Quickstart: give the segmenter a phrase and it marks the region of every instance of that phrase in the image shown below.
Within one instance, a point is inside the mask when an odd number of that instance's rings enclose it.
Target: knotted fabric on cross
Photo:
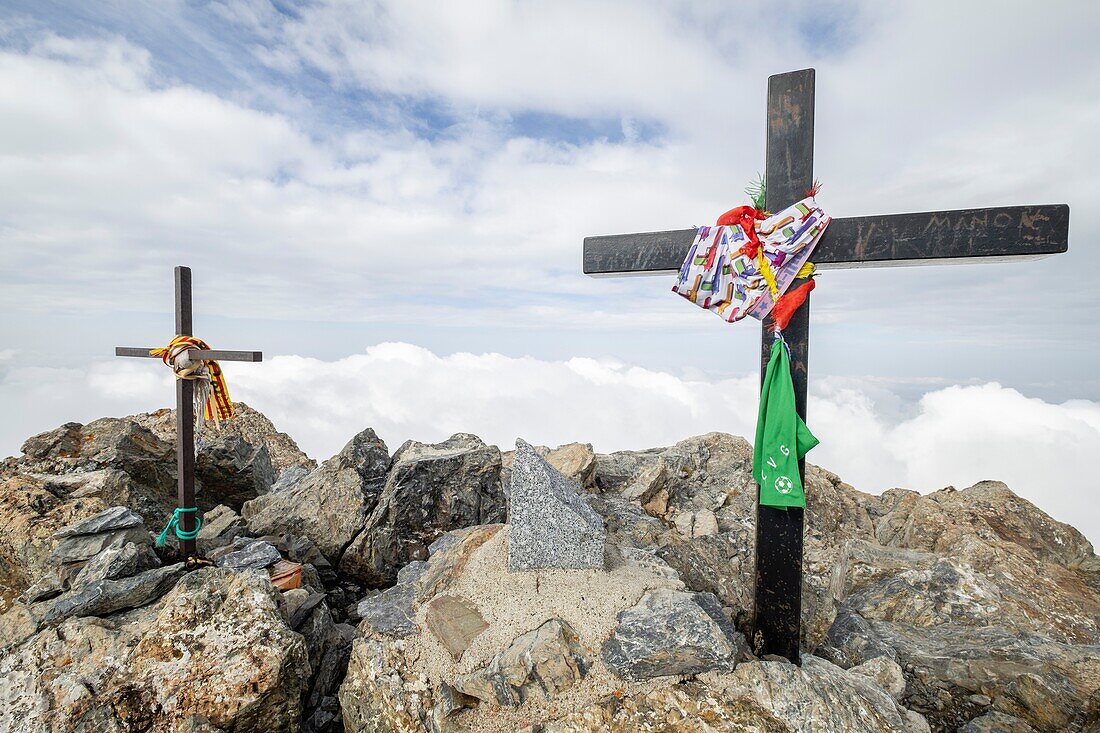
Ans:
[[[230,419],[233,414],[233,406],[221,368],[216,360],[192,360],[189,356],[189,350],[211,350],[203,340],[190,336],[176,335],[167,346],[151,350],[149,355],[161,357],[165,364],[172,368],[177,378],[195,381],[195,405],[202,408],[201,414],[205,420],[212,421],[220,427],[220,421]]]
[[[809,259],[831,219],[817,204],[813,196],[808,197],[775,214],[767,215],[749,206],[738,207],[723,214],[716,225],[699,227],[697,235],[681,268],[673,291],[699,306],[715,313],[728,322],[734,322],[749,315],[762,320],[771,312],[777,301],[788,289]]]

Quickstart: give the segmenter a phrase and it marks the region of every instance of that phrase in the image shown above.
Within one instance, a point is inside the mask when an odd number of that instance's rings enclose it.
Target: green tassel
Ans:
[[[757,180],[750,184],[745,190],[745,194],[749,197],[753,207],[760,211],[764,211],[766,196],[766,183],[763,175],[758,173]]]

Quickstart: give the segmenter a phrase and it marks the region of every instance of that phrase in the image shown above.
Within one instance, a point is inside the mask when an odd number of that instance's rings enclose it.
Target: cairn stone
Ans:
[[[532,446],[521,439],[517,441],[509,495],[509,569],[516,570],[550,568],[603,569],[605,535],[602,519],[579,494],[577,485],[572,483],[538,454]]]

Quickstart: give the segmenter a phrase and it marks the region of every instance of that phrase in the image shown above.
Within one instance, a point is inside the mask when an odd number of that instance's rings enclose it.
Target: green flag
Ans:
[[[787,346],[778,338],[773,345],[762,388],[753,457],[753,475],[760,487],[760,505],[782,508],[807,506],[797,462],[820,443],[797,414]]]

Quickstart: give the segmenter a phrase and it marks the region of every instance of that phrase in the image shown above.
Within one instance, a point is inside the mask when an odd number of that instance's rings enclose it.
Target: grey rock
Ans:
[[[65,527],[55,533],[55,537],[63,538],[81,535],[91,535],[144,525],[142,517],[125,506],[114,506],[78,523]]]
[[[110,504],[117,505],[126,501],[129,493],[129,476],[123,471],[113,468],[103,468],[94,470],[58,475],[38,474],[50,491],[56,495],[72,499],[92,497],[99,498]]]
[[[488,665],[468,674],[458,675],[454,682],[455,689],[462,693],[486,702],[493,702],[504,707],[514,707],[536,694],[549,698],[571,687],[587,675],[589,663],[583,655],[576,633],[567,623],[559,619],[551,619],[532,631],[518,637],[503,651],[495,656]]]
[[[112,547],[117,548],[129,543],[138,544],[152,544],[152,539],[144,527],[140,525],[105,532],[98,534],[85,534],[65,537],[60,541],[50,557],[51,561],[57,564],[64,564],[85,561]]]
[[[268,542],[252,540],[242,547],[217,557],[214,562],[217,567],[239,570],[248,568],[263,569],[279,561],[282,557],[278,549]]]
[[[569,481],[521,438],[516,444],[509,498],[509,569],[516,570],[551,568],[603,568],[605,533],[602,519],[578,493],[579,487]]]
[[[815,654],[845,668],[856,666],[865,661],[879,657],[887,657],[897,662],[897,654],[884,638],[880,636],[862,616],[848,608],[843,607],[837,611],[834,621],[821,645],[815,650]]]
[[[277,592],[261,574],[206,568],[184,575],[160,602],[105,618],[68,618],[60,626],[41,629],[36,635],[0,658],[0,730],[60,733],[142,731],[174,732],[292,733],[299,730],[310,671],[303,638],[286,627],[276,609]]]
[[[290,628],[298,630],[306,620],[315,615],[315,609],[321,606],[326,596],[325,593],[317,592],[309,594],[302,602],[298,604],[291,614],[289,615],[287,623]],[[327,606],[324,613],[328,614]]]
[[[144,571],[160,566],[160,561],[151,545],[128,543],[118,547],[108,547],[89,560],[70,582],[71,588],[78,588],[102,580],[106,580],[135,575]]]
[[[755,538],[753,530],[734,524],[728,530],[715,535],[685,539],[677,533],[671,533],[660,542],[657,555],[676,571],[690,590],[714,593],[724,605],[739,609],[751,609],[753,604],[753,585]]]
[[[220,504],[209,511],[204,513],[198,537],[199,540],[208,540],[227,536],[244,529],[245,525],[244,521],[237,512],[225,505]]]
[[[293,439],[285,433],[278,431],[267,417],[243,402],[234,401],[234,417],[217,427],[210,423],[202,422],[196,425],[200,446],[200,454],[205,447],[216,444],[222,439],[230,437],[240,438],[252,446],[265,448],[276,475],[294,466],[301,466],[311,471],[317,464],[301,451]],[[133,416],[131,419],[150,430],[169,445],[175,445],[175,410],[165,409],[150,413]]]
[[[246,503],[241,511],[251,533],[258,535],[291,533],[309,538],[333,566],[337,566],[345,549],[363,527],[369,513],[377,504],[390,464],[390,457],[386,445],[370,428],[358,434],[336,455],[296,483],[264,495]]]
[[[67,589],[67,584],[62,580],[61,573],[58,568],[51,568],[25,590],[18,598],[21,603],[29,604],[55,597]]]
[[[747,712],[756,707],[757,712],[753,720],[776,720],[782,723],[773,730],[809,731],[835,733],[876,733],[883,731],[902,733],[927,733],[929,729],[927,722],[900,705],[868,677],[843,670],[828,662],[811,655],[803,655],[801,668],[784,661],[751,661],[741,664],[729,675],[716,680],[711,695],[727,701]]]
[[[320,706],[325,699],[336,695],[346,672],[352,644],[356,636],[355,628],[347,624],[333,624],[326,638],[323,653],[318,664],[314,665],[314,675],[307,705],[312,708]]]
[[[428,562],[417,560],[407,564],[398,571],[397,582],[399,584],[415,583],[423,576],[428,567]]]
[[[418,582],[428,568],[428,563],[424,561],[412,561],[398,571],[397,584],[393,587],[362,599],[356,604],[355,614],[361,621],[360,627],[364,632],[395,638],[403,638],[416,632],[418,628],[415,622],[415,606],[419,592]]]
[[[1082,729],[1090,715],[1100,715],[1100,701],[1095,698],[1096,680],[1100,679],[1100,645],[1074,645],[1050,640],[1042,635],[995,626],[974,627],[957,623],[943,623],[925,629],[902,623],[864,619],[861,625],[847,621],[848,635],[842,636],[830,632],[824,649],[840,659],[864,662],[860,649],[888,647],[906,673],[905,705],[926,717],[935,729],[954,729],[989,709],[974,699],[976,691],[993,698],[996,710],[1020,718],[1038,730],[1051,731]],[[846,611],[837,620],[856,614]],[[836,643],[846,643],[841,649],[831,646]],[[869,633],[874,641],[864,640]]]
[[[661,589],[647,592],[635,606],[620,613],[616,630],[603,646],[604,662],[618,675],[629,680],[640,680],[663,676],[695,674],[711,670],[732,670],[739,660],[747,657],[747,647],[742,636],[724,616],[717,600],[712,594],[684,592]]]
[[[275,474],[266,445],[254,445],[238,435],[218,433],[203,440],[200,450],[196,454],[196,465],[195,469],[198,505],[204,509],[224,504],[237,510],[247,501],[268,492],[275,480]]]
[[[180,564],[149,570],[130,577],[96,581],[86,586],[66,593],[52,600],[31,606],[31,611],[41,626],[57,624],[68,618],[79,616],[105,616],[122,610],[140,607],[160,597],[173,588],[184,574],[184,564]]]
[[[292,616],[288,626],[301,634],[305,640],[309,662],[311,669],[318,669],[328,640],[335,627],[330,610],[324,602],[324,594],[311,594],[311,596],[320,596],[313,605],[308,605],[310,598],[298,608]]]
[[[288,467],[279,474],[275,482],[271,487],[272,492],[282,491],[293,487],[310,475],[312,469],[300,464],[295,464]]]
[[[158,517],[170,514],[175,503],[176,473],[174,443],[163,439],[131,418],[103,418],[86,424],[69,423],[49,432],[29,438],[23,445],[24,456],[20,461],[21,470],[58,476],[109,471],[125,473],[126,481],[120,481],[100,473],[102,488],[111,495],[101,497],[111,504],[125,505],[142,517]],[[75,491],[82,483],[57,479],[59,488]]]
[[[861,674],[873,680],[895,700],[900,701],[905,692],[906,682],[901,667],[893,660],[886,656],[878,656],[850,669],[852,673]]]
[[[995,711],[980,716],[959,727],[957,733],[1036,733],[1035,729],[1024,721],[1016,717],[999,712]]]
[[[436,703],[432,710],[431,721],[433,733],[442,733],[446,730],[450,729],[448,721],[451,717],[465,709],[476,707],[478,700],[457,690],[450,684],[442,682],[435,694]]]
[[[500,482],[501,452],[472,435],[457,434],[442,443],[430,445],[409,441],[397,451],[380,497],[362,530],[344,553],[339,566],[341,571],[374,588],[393,584],[399,569],[410,561],[427,559],[429,546],[448,530],[501,521],[504,515],[504,500]]]
[[[355,609],[361,619],[360,629],[368,633],[373,633],[395,638],[403,638],[416,632],[418,628],[415,622],[415,604],[417,596],[417,589],[415,583],[397,585],[360,601]]]
[[[651,501],[657,493],[665,489],[668,478],[668,471],[667,466],[663,461],[659,461],[653,465],[647,466],[639,470],[628,485],[622,491],[622,496],[628,500],[644,505]]]

